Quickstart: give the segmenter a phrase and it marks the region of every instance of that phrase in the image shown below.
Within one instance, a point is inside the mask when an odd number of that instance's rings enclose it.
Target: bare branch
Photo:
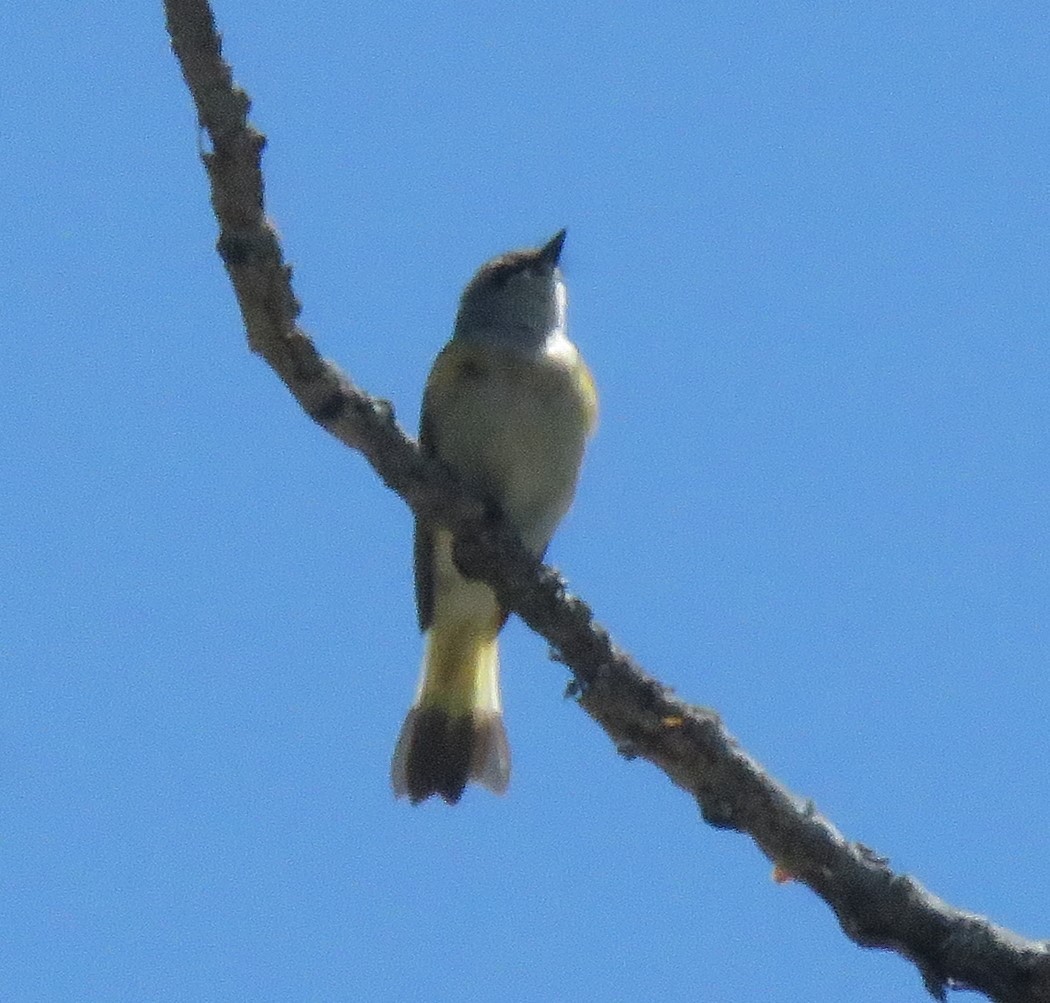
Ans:
[[[266,138],[247,122],[250,98],[232,82],[207,0],[165,0],[167,24],[173,48],[213,149],[203,155],[220,232],[217,249],[231,278],[244,319],[249,345],[275,370],[310,417],[350,447],[363,453],[384,481],[421,516],[447,525],[457,534],[457,562],[495,589],[502,602],[551,643],[574,676],[571,693],[625,755],[646,758],[697,801],[704,819],[713,826],[746,832],[781,871],[811,887],[832,908],[846,934],[860,946],[893,950],[916,963],[930,994],[944,1000],[949,988],[973,988],[1002,1003],[1050,1003],[1050,948],[947,905],[859,843],[849,842],[807,802],[787,791],[741,750],[714,711],[683,703],[618,649],[581,600],[569,594],[560,575],[527,553],[509,528],[486,520],[484,505],[468,495],[439,463],[425,458],[395,422],[390,404],[367,395],[333,364],[323,359],[296,321],[300,311],[275,230],[265,216],[260,161]]]

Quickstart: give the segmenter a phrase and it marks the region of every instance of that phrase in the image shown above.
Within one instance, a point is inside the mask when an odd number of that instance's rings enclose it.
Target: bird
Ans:
[[[598,402],[594,379],[567,331],[567,292],[559,263],[566,235],[564,228],[540,247],[510,251],[482,264],[462,293],[451,339],[436,357],[424,389],[419,442],[423,452],[438,458],[517,531],[523,545],[542,558],[557,526],[572,503],[586,444],[596,427]],[[425,648],[417,691],[398,736],[391,767],[393,792],[417,805],[434,794],[455,805],[471,781],[499,795],[507,791],[510,775],[510,753],[503,721],[499,676],[498,636],[509,614],[488,585],[463,576],[452,557],[453,536],[447,528],[417,517],[414,535],[415,600]]]

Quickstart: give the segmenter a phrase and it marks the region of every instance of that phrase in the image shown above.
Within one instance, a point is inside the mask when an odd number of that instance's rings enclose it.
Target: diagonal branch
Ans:
[[[250,98],[232,82],[207,0],[165,0],[168,33],[212,150],[202,155],[220,231],[218,250],[237,294],[251,349],[265,358],[311,418],[348,446],[363,453],[388,487],[398,493],[419,516],[449,526],[457,536],[457,562],[495,589],[502,603],[549,641],[573,674],[572,693],[624,754],[646,758],[697,801],[704,819],[713,826],[747,833],[780,871],[809,886],[833,909],[845,933],[859,945],[893,950],[915,963],[931,995],[943,1001],[949,988],[971,988],[1001,1003],[1050,1003],[1050,945],[1026,939],[944,903],[860,844],[849,841],[811,806],[776,782],[740,748],[714,711],[684,703],[617,648],[583,601],[569,594],[560,575],[531,556],[507,527],[487,520],[481,501],[468,495],[442,465],[424,457],[396,423],[389,403],[367,395],[333,364],[322,358],[297,321],[300,309],[276,233],[265,216],[260,161],[266,138],[247,122]]]

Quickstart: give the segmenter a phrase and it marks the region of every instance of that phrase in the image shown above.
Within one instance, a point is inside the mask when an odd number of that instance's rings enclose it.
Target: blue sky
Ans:
[[[227,52],[268,136],[267,195],[316,342],[414,429],[425,371],[449,333],[460,288],[486,257],[569,229],[565,258],[573,331],[599,382],[603,413],[576,502],[549,555],[628,650],[687,699],[717,708],[749,751],[838,825],[948,900],[1030,936],[1049,936],[1047,717],[1050,706],[1047,173],[1050,150],[1046,11],[1041,4],[858,4],[616,5],[320,4],[218,4]],[[412,611],[409,513],[362,461],[312,425],[246,343],[218,257],[190,101],[167,46],[159,3],[88,9],[47,0],[0,16],[8,55],[0,64],[0,202],[9,254],[0,285],[7,354],[0,504],[0,997],[22,1000],[926,1000],[916,971],[896,956],[854,948],[806,888],[772,884],[769,864],[746,838],[703,827],[691,802],[648,764],[626,761],[563,693],[566,673],[518,622],[504,634],[505,702],[515,771],[505,799],[474,790],[454,809],[392,800],[388,759],[415,682],[420,649]]]

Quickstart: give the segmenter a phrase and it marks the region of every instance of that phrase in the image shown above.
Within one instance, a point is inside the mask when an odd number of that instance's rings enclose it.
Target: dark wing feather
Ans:
[[[433,536],[431,528],[417,518],[415,523],[414,542],[414,574],[417,614],[420,630],[425,632],[432,624],[434,603],[432,570],[433,554]],[[435,455],[436,445],[434,439],[433,423],[428,420],[426,404],[424,399],[424,405],[419,440],[422,452],[427,455]]]

